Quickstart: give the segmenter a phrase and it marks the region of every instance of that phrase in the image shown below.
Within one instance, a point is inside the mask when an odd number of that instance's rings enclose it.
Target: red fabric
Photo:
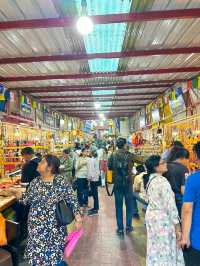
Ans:
[[[100,160],[100,171],[106,172],[107,170],[107,160]]]

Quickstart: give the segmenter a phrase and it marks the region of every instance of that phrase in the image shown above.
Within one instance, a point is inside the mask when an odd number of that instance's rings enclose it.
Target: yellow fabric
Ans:
[[[0,246],[4,246],[7,245],[6,229],[6,220],[0,212]]]
[[[0,94],[0,101],[5,101],[5,96],[2,94]]]
[[[113,183],[113,174],[112,170],[108,170],[107,173],[107,182],[111,184]]]
[[[200,77],[198,77],[197,88],[200,89]]]

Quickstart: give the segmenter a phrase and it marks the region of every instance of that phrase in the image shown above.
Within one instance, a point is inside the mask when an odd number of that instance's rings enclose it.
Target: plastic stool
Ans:
[[[7,251],[5,250],[0,248],[0,266],[13,266],[11,254]]]

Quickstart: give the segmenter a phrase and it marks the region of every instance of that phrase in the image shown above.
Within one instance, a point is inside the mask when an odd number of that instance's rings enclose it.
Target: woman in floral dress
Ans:
[[[148,201],[148,205],[146,213],[147,241],[147,255],[146,266],[184,266],[183,254],[178,244],[181,239],[181,232],[178,213],[175,202],[174,194],[169,183],[166,178],[161,175],[167,171],[167,167],[165,162],[161,160],[160,156],[152,155],[146,162],[147,174],[144,179],[146,186]]]
[[[64,227],[58,225],[56,217],[56,204],[64,198],[71,206],[75,215],[76,223],[76,229],[80,229],[82,224],[82,220],[77,200],[70,185],[67,183],[66,179],[59,175],[59,169],[60,163],[58,158],[52,155],[48,155],[39,163],[38,170],[41,176],[32,181],[27,191],[21,199],[21,202],[30,206],[30,209],[28,223],[28,242],[25,255],[31,266],[51,266],[66,265],[63,258],[66,232]]]

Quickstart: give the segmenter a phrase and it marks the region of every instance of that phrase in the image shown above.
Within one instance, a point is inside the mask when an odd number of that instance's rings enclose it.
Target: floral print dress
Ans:
[[[165,177],[153,173],[150,177],[149,183],[147,184],[148,192],[147,190],[148,204],[145,220],[146,220],[147,234],[147,253],[146,266],[185,266],[182,250],[178,247],[176,242],[175,225],[179,223],[179,218],[178,213],[175,202],[174,194],[169,183]]]
[[[30,206],[29,216],[28,221],[28,242],[25,255],[25,258],[27,258],[30,264],[36,266],[52,266],[57,265],[63,260],[63,256],[65,243],[65,236],[66,234],[65,227],[61,226],[58,226],[56,218],[56,205],[60,200],[65,199],[71,206],[73,210],[74,214],[79,213],[79,206],[75,195],[71,186],[65,180],[62,175],[56,175],[52,183],[43,182],[41,178],[39,177],[33,180],[30,185],[27,191],[23,196],[21,200],[22,203]]]

